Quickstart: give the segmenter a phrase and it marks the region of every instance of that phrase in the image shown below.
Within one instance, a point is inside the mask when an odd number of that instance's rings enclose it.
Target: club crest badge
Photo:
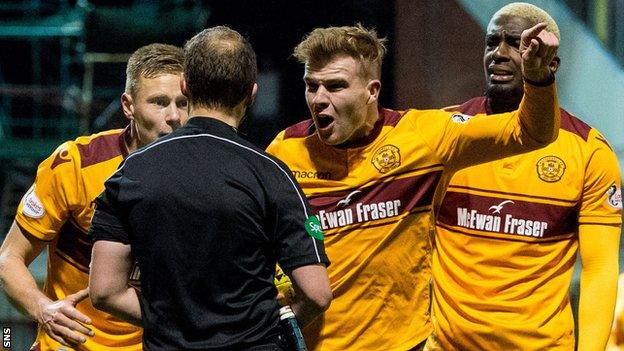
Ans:
[[[550,183],[556,182],[560,180],[565,173],[566,165],[562,159],[556,156],[551,156],[542,157],[537,163],[536,166],[537,173],[539,178],[544,181]]]
[[[399,148],[393,145],[388,144],[381,147],[374,152],[372,159],[372,163],[377,170],[381,173],[386,173],[393,169],[397,168],[401,162],[401,158]]]

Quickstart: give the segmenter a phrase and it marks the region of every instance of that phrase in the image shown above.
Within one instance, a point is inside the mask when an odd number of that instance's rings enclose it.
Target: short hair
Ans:
[[[515,2],[507,5],[498,10],[492,17],[493,18],[499,16],[511,16],[524,18],[528,20],[533,26],[542,22],[547,24],[547,30],[554,34],[560,41],[560,32],[557,24],[553,18],[544,10],[532,4],[521,2]]]
[[[230,111],[250,96],[257,76],[257,66],[255,53],[251,45],[240,33],[225,26],[219,26],[203,30],[188,41],[184,47],[185,56],[184,71],[188,94],[191,104],[221,110]]]
[[[153,78],[163,74],[171,74],[180,75],[183,71],[184,54],[182,48],[168,44],[154,43],[142,47],[136,50],[129,58],[126,69],[126,79],[125,92],[134,97],[138,91],[139,78],[143,77],[148,78]]]
[[[354,26],[332,27],[315,29],[304,38],[304,40],[295,47],[293,55],[299,62],[308,66],[313,65],[323,65],[336,56],[345,55],[349,56],[361,63],[362,73],[365,77],[378,79],[381,75],[381,67],[383,58],[387,50],[385,46],[386,38],[378,38],[375,29],[366,29],[359,23]]]

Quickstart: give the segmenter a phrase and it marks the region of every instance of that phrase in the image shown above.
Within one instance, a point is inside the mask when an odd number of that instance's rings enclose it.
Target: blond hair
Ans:
[[[382,60],[387,50],[385,46],[386,38],[378,38],[375,29],[366,29],[359,23],[354,26],[333,27],[323,28],[317,28],[307,35],[302,42],[295,47],[293,56],[307,66],[323,65],[336,56],[344,55],[349,56],[361,63],[362,72],[365,77],[376,79],[380,78]]]
[[[135,97],[138,91],[139,80],[141,77],[148,78],[152,78],[164,74],[174,74],[179,75],[183,72],[184,54],[182,48],[166,44],[155,43],[138,48],[129,58],[126,69],[126,79],[125,92]]]
[[[520,17],[529,20],[532,25],[535,25],[542,22],[547,24],[547,30],[555,35],[560,41],[560,32],[557,24],[553,18],[544,10],[532,4],[521,2],[515,2],[507,5],[498,10],[491,18],[497,17],[508,16]]]

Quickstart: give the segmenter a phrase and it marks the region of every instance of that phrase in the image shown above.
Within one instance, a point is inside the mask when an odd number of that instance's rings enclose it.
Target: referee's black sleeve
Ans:
[[[119,199],[121,189],[124,182],[122,172],[118,171],[105,182],[105,190],[94,201],[96,206],[94,215],[92,219],[89,236],[93,242],[100,240],[119,242],[125,244],[131,244],[124,224],[121,206]]]
[[[315,222],[316,219],[307,200],[288,167],[280,161],[276,159],[279,169],[278,176],[273,178],[271,186],[275,189],[270,194],[275,213],[275,239],[277,243],[277,258],[280,266],[287,270],[291,270],[300,266],[322,263],[328,266],[330,262],[325,253],[323,241],[318,239],[323,237],[317,232],[312,234],[305,223]]]

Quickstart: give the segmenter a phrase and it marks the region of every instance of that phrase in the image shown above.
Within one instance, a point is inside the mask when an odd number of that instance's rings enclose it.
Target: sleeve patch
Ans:
[[[622,199],[621,188],[619,188],[614,184],[612,185],[611,185],[607,191],[607,201],[609,205],[617,209],[622,209]]]
[[[45,214],[45,209],[42,203],[35,193],[35,187],[34,184],[24,197],[22,201],[23,203],[22,212],[25,216],[33,218],[42,218]]]
[[[465,123],[470,119],[474,116],[472,116],[464,114],[453,114],[451,117],[451,118],[455,123],[459,123],[461,124]]]
[[[323,240],[323,233],[319,219],[315,216],[313,215],[309,217],[308,217],[304,224],[305,229],[308,234],[312,237],[318,240]]]

